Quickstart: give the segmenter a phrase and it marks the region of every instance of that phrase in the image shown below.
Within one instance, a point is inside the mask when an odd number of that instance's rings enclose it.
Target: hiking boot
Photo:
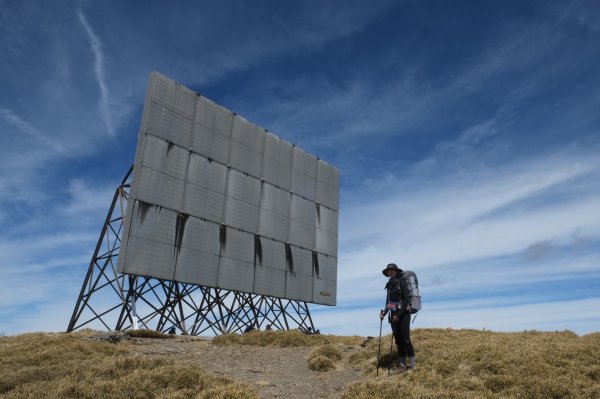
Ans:
[[[413,355],[412,357],[409,357],[409,367],[410,369],[414,369],[416,366],[416,359]]]
[[[389,370],[389,374],[392,375],[398,375],[403,373],[406,372],[406,368],[404,367],[399,367],[397,368],[393,368]]]

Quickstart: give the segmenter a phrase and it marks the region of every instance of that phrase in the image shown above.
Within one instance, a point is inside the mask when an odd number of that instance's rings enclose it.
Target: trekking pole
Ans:
[[[393,331],[392,329],[391,339],[390,348],[389,357],[390,362],[392,358],[392,352],[394,340],[394,336]],[[392,368],[391,363],[388,369],[388,377],[390,376],[391,366]]]
[[[380,364],[380,359],[381,343],[382,329],[383,317],[382,319],[380,315],[380,329],[378,346],[377,359],[377,367],[376,376],[378,376],[378,372]]]

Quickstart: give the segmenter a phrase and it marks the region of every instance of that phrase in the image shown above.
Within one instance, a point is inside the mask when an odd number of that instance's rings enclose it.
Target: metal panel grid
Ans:
[[[189,148],[191,139],[193,121],[180,115],[176,112],[168,108],[157,103],[153,102],[150,106],[150,110],[148,120],[147,131],[153,135],[160,137],[185,148]]]
[[[156,74],[155,79],[155,89],[153,95],[153,100],[163,106],[176,112],[186,119],[192,119],[195,111],[197,95],[193,91],[178,83],[159,74]]]
[[[224,239],[221,242],[221,253],[219,265],[218,287],[222,288],[247,292],[252,292],[254,281],[254,269],[255,243],[253,235],[231,228],[226,228]]]
[[[316,179],[307,175],[296,169],[292,169],[292,187],[291,191],[295,194],[304,198],[311,201],[316,201]]]
[[[312,201],[316,201],[316,190],[317,170],[318,162],[317,158],[298,147],[294,147],[293,154],[292,183],[291,191],[296,194]]]
[[[284,242],[288,241],[289,231],[289,217],[261,208],[259,216],[259,221],[258,234],[262,236],[278,240]]]
[[[230,228],[226,228],[225,239],[221,241],[221,257],[252,263],[254,263],[255,250],[255,244],[254,235]]]
[[[221,223],[223,218],[223,213],[225,196],[219,193],[210,190],[204,187],[188,183],[186,187],[185,195],[183,203],[183,211],[186,213],[196,217],[206,219],[216,223]]]
[[[230,168],[227,186],[227,193],[225,207],[225,224],[241,229],[247,232],[255,233],[258,231],[259,209],[261,193],[261,182],[257,179]]]
[[[219,256],[208,253],[195,250],[191,248],[182,248],[177,259],[177,264],[175,270],[174,280],[180,282],[191,283],[213,287],[217,285],[218,272],[219,268]]]
[[[212,161],[204,156],[192,153],[190,158],[189,167],[186,180],[190,183],[204,187],[213,192],[225,195],[227,176],[228,171],[227,167],[217,162]]]
[[[163,139],[148,134],[146,135],[144,152],[142,158],[142,164],[147,167],[168,175],[181,179],[185,179],[190,154],[188,150],[178,146]]]
[[[318,264],[315,268],[315,273],[318,278],[322,279],[331,280],[335,281],[337,277],[337,257],[329,256],[317,253],[316,255]]]
[[[238,115],[236,115],[233,122],[233,128],[231,142],[229,163],[231,167],[236,169],[241,170],[258,179],[262,178],[262,171],[265,135],[265,131],[257,126],[249,122]]]
[[[308,250],[291,245],[291,253],[293,261],[293,267],[288,263],[288,271],[305,275],[312,276],[313,274],[313,259],[312,252]]]
[[[316,234],[316,239],[315,250],[320,253],[325,254],[336,257],[338,256],[338,250],[337,245],[338,239],[338,235],[329,231],[321,229],[317,229]]]
[[[234,198],[248,203],[254,206],[259,207],[261,196],[261,184],[260,180],[246,174],[230,169],[227,185],[227,193],[228,197]]]
[[[183,206],[184,212],[197,217],[206,219],[218,223],[222,223],[223,217],[227,176],[227,168],[217,162],[208,159],[200,155],[191,153],[190,161],[187,176],[187,183]]]
[[[338,210],[339,204],[339,171],[334,167],[329,165],[321,159],[318,162],[316,199],[317,203],[324,205],[334,210]]]
[[[284,242],[288,241],[289,229],[289,222],[291,202],[291,194],[287,191],[278,188],[269,184],[262,184],[262,190],[260,207],[259,224],[258,233],[262,236],[269,237]]]
[[[317,181],[317,187],[316,202],[323,205],[328,207],[334,210],[338,210],[339,204],[339,190],[331,187],[327,185],[320,181]]]
[[[217,287],[220,288],[244,292],[252,292],[254,285],[254,267],[253,263],[241,261],[236,259],[220,257],[219,271]]]
[[[253,293],[278,297],[285,297],[286,272],[283,270],[270,268],[265,266],[261,266],[257,265],[255,269],[254,288]]]
[[[182,147],[189,148],[191,141],[191,136],[197,97],[194,92],[175,82],[156,73],[153,80],[155,81],[148,126],[147,127],[150,132]]]
[[[338,212],[323,206],[317,204],[317,218],[316,241],[316,251],[333,256],[337,256],[338,228]]]
[[[287,269],[285,244],[282,242],[263,237],[259,238],[261,250],[260,249],[261,255],[257,260],[257,266],[263,266],[284,271]]]
[[[151,276],[162,279],[173,279],[174,266],[173,249],[173,244],[165,244],[148,240],[134,236],[130,236],[128,244],[126,271],[127,273],[145,276]]]
[[[316,233],[316,207],[314,203],[303,198],[293,195],[291,202],[290,223],[289,240],[291,243],[310,250],[315,249]]]
[[[169,245],[173,245],[174,241],[177,212],[155,205],[139,201],[135,201],[133,214],[132,227],[132,234],[140,239],[163,243]]]
[[[137,198],[145,202],[162,206],[174,210],[182,209],[182,201],[184,188],[185,184],[184,180],[176,178],[146,167],[142,167],[140,173],[136,195]]]
[[[197,153],[203,155],[208,158],[215,160],[223,164],[227,164],[229,160],[230,146],[234,114],[228,110],[203,97],[199,97],[198,102],[192,140],[192,150]]]
[[[313,302],[313,277],[309,275],[305,275],[298,273],[292,273],[288,272],[286,276],[286,298],[293,299],[310,302]]]
[[[249,292],[327,304],[335,303],[335,282],[337,270],[337,213],[339,198],[339,172],[333,167],[226,109],[161,75],[153,72],[150,77],[139,138],[129,204],[138,203],[137,208],[128,207],[121,254],[128,260],[119,261],[119,271]],[[175,225],[183,217],[188,221],[180,248],[175,242]],[[333,286],[333,297],[317,293],[317,284]],[[287,272],[285,243],[289,240],[292,265]],[[224,222],[226,226],[225,242],[219,242],[218,226]],[[137,200],[144,202],[145,221],[140,219],[142,209]]]
[[[238,200],[232,197],[227,197],[225,205],[225,214],[224,221],[226,225],[241,229],[247,232],[256,233],[258,230],[259,208],[242,200]]]
[[[214,287],[217,283],[220,247],[219,236],[219,225],[211,222],[192,217],[189,217],[182,230],[181,246],[178,252],[175,271],[175,280],[181,282],[187,282],[200,284]]]
[[[293,148],[291,144],[268,132],[265,137],[265,150],[263,164],[263,172],[262,176],[265,181],[288,191],[291,189],[292,169],[292,162]]]
[[[185,228],[182,232],[181,244],[181,248],[188,248],[218,256],[220,252],[221,247],[219,239],[219,235],[220,225],[212,222],[193,217],[189,217],[185,224]]]
[[[330,280],[315,278],[313,286],[313,302],[327,305],[334,306],[336,305],[337,289],[337,284],[335,280]]]

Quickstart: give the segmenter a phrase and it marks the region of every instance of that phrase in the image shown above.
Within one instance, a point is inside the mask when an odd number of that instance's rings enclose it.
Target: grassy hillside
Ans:
[[[377,342],[372,340],[366,349],[351,356],[350,362],[361,364],[371,378],[351,385],[344,394],[344,398],[538,398],[600,398],[600,333],[590,334],[582,337],[570,332],[545,333],[539,332],[505,333],[471,330],[456,330],[423,329],[414,331],[413,338],[417,356],[417,370],[391,378],[373,378],[376,364],[372,359],[376,356]],[[382,351],[389,352],[390,336],[386,336]],[[382,359],[383,366],[390,360],[386,352]]]
[[[86,334],[27,334],[19,336],[0,338],[0,397],[7,398],[204,398],[257,398],[256,393],[246,385],[234,382],[229,379],[208,374],[192,362],[133,357],[121,345],[94,341],[86,338]]]
[[[313,379],[350,369],[362,369],[362,377],[350,381],[345,390],[336,395],[348,398],[600,398],[600,332],[581,337],[569,332],[544,333],[538,332],[507,333],[467,330],[416,329],[412,334],[417,356],[417,370],[388,377],[385,367],[393,362],[395,354],[389,355],[391,335],[383,337],[379,377],[375,377],[378,341],[374,339],[361,346],[361,337],[307,336],[297,332],[259,332],[243,335],[228,335],[214,339],[204,350],[220,351],[253,346],[263,353],[265,347],[279,348],[308,347],[304,375],[293,375],[293,379]],[[195,361],[134,355],[128,342],[109,343],[90,339],[90,333],[72,334],[29,334],[11,337],[0,337],[0,397],[11,398],[33,397],[64,398],[256,398],[260,387],[238,382],[206,372],[211,365],[202,363],[202,356]],[[158,339],[160,335],[137,333],[132,339]],[[179,340],[166,339],[170,348],[180,345]],[[186,345],[199,345],[199,341],[190,341]],[[278,383],[285,384],[286,379],[280,378]]]

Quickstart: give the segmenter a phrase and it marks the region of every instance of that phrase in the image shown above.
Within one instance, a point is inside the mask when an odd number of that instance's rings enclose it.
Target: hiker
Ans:
[[[267,324],[265,331],[272,331],[272,324]]]
[[[394,263],[389,263],[382,272],[389,279],[385,287],[387,293],[386,306],[384,310],[380,312],[381,321],[388,313],[388,321],[390,322],[394,338],[398,351],[398,368],[402,371],[414,369],[416,364],[414,349],[410,339],[410,322],[411,314],[408,308],[409,292],[407,284],[401,277],[403,271]],[[407,356],[409,360],[408,364],[406,360]]]

